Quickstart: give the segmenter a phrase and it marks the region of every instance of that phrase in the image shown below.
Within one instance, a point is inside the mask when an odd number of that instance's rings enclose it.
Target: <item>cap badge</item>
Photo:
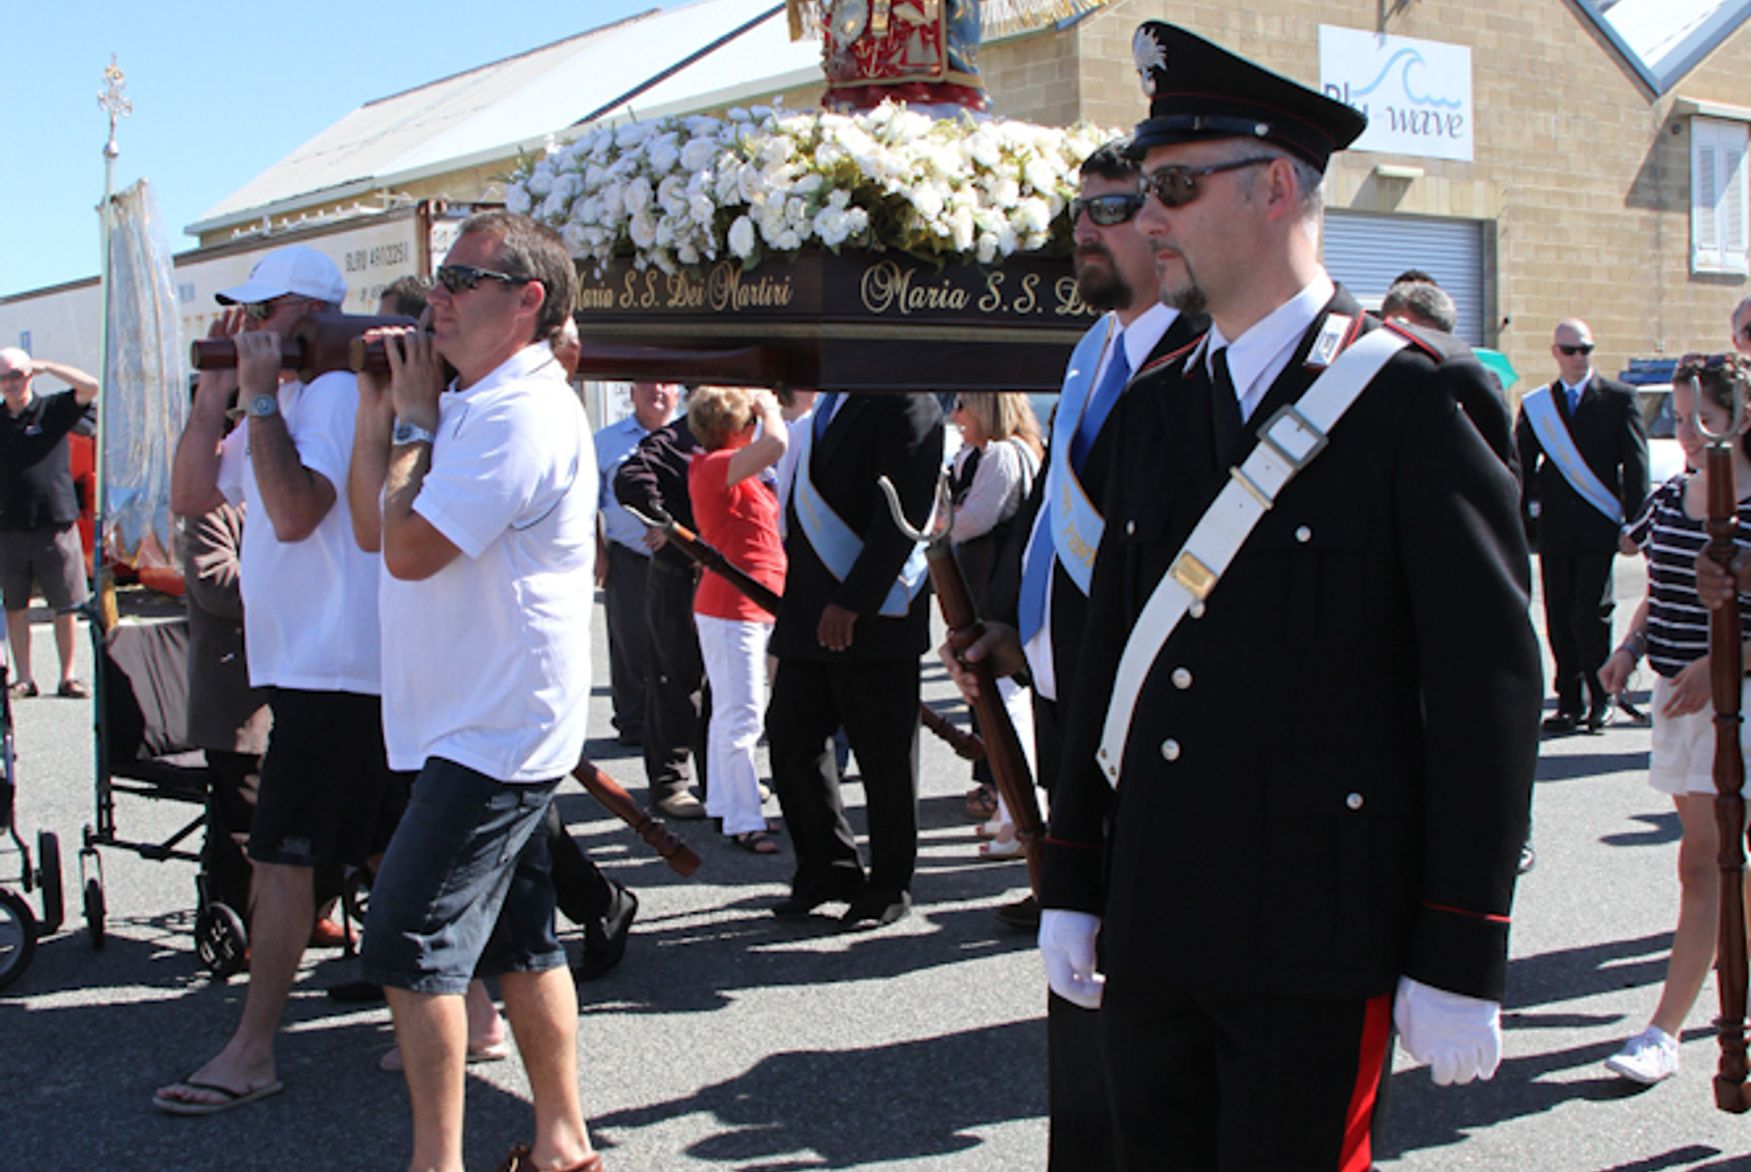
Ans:
[[[1168,63],[1165,46],[1157,39],[1152,28],[1145,25],[1137,30],[1133,39],[1133,57],[1144,94],[1152,98],[1156,92],[1156,73],[1165,71]]]

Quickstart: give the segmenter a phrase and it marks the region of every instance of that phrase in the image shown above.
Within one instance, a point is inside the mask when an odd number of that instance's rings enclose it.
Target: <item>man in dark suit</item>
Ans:
[[[1487,383],[1476,361],[1367,318],[1318,263],[1319,184],[1327,159],[1364,129],[1363,115],[1175,27],[1150,21],[1133,41],[1152,115],[1135,132],[1148,199],[1136,223],[1151,242],[1164,301],[1209,308],[1211,330],[1186,359],[1157,370],[1121,399],[1083,646],[1065,722],[1063,773],[1045,849],[1040,947],[1055,992],[1098,1010],[1121,1168],[1367,1168],[1374,1109],[1395,1020],[1410,1052],[1443,1083],[1490,1076],[1496,1068],[1509,913],[1536,752],[1538,652],[1526,611],[1530,576],[1511,475],[1458,406]]]
[[[849,903],[841,921],[848,928],[882,927],[908,914],[917,842],[919,656],[929,645],[929,593],[921,549],[896,527],[876,482],[884,475],[893,483],[912,524],[927,520],[942,464],[943,416],[934,395],[847,395],[831,392],[821,395],[804,434],[787,506],[787,581],[770,646],[779,663],[766,716],[773,778],[797,858],[790,894],[771,909],[779,918],[801,918],[829,900]],[[831,738],[843,726],[856,757],[867,800],[870,866],[867,881],[845,813]]]
[[[1135,375],[1192,344],[1208,324],[1203,314],[1184,314],[1158,300],[1151,247],[1132,222],[1144,199],[1138,192],[1138,168],[1123,138],[1099,147],[1081,166],[1080,198],[1071,205],[1078,293],[1087,305],[1106,311],[1089,329],[1069,364],[1053,421],[1046,475],[1036,480],[1025,542],[1011,544],[1009,564],[999,569],[982,639],[966,651],[972,662],[989,657],[999,676],[1027,670],[1033,687],[1036,752],[1041,787],[1055,794],[1061,750],[1060,702],[1070,696],[1086,615],[1089,577],[1104,521],[1098,509],[1103,498],[1113,442],[1106,422]],[[1048,993],[1050,1132],[1049,1167],[1092,1170],[1112,1167],[1111,1127],[1093,1012]],[[1032,896],[998,911],[1003,921],[1037,928],[1038,907]],[[970,700],[977,684],[944,646],[943,660]]]
[[[1536,526],[1548,640],[1555,663],[1556,712],[1544,721],[1545,732],[1600,731],[1610,717],[1611,700],[1599,683],[1598,672],[1610,651],[1614,561],[1624,518],[1636,516],[1649,490],[1646,430],[1633,389],[1592,371],[1593,335],[1585,321],[1565,320],[1556,327],[1551,353],[1558,364],[1559,379],[1526,395],[1515,430],[1522,482],[1522,508]]]

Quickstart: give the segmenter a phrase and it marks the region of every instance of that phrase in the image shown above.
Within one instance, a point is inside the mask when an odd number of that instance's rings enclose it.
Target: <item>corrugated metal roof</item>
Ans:
[[[819,42],[790,43],[781,5],[771,0],[701,0],[685,7],[652,11],[361,106],[221,201],[186,230],[197,235],[253,218],[269,207],[279,212],[393,184],[415,176],[508,154],[521,145],[538,143],[585,118],[623,116],[629,108],[642,116],[707,106],[761,91],[758,86],[819,65]],[[673,69],[673,73],[626,102],[620,99]],[[725,48],[711,46],[751,24]],[[696,54],[701,59],[676,69]]]

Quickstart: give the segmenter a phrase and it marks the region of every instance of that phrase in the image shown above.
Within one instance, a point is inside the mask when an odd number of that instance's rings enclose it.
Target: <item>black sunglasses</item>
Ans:
[[[435,280],[452,295],[475,289],[481,280],[492,280],[508,286],[516,286],[536,281],[533,277],[515,275],[464,264],[447,264],[437,267],[435,274]]]
[[[1142,176],[1142,194],[1152,194],[1166,208],[1182,208],[1197,198],[1199,191],[1197,182],[1199,178],[1258,165],[1265,165],[1276,161],[1274,156],[1258,156],[1202,167],[1165,166]]]
[[[1143,206],[1144,198],[1142,194],[1120,192],[1073,199],[1070,206],[1072,225],[1085,213],[1091,222],[1098,226],[1115,226],[1130,221]]]
[[[283,295],[266,301],[243,303],[242,309],[247,319],[260,323],[270,317],[277,309],[291,301],[306,301],[310,299],[292,295]]]
[[[1587,355],[1592,353],[1595,348],[1593,344],[1558,344],[1557,349],[1564,355],[1568,356]]]

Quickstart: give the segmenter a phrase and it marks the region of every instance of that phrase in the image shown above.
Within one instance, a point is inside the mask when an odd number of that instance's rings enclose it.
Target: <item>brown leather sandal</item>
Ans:
[[[531,1149],[529,1145],[520,1143],[513,1146],[505,1160],[498,1168],[496,1172],[539,1172],[531,1158]],[[604,1167],[601,1152],[593,1152],[583,1160],[564,1169],[556,1169],[551,1172],[603,1172]]]

